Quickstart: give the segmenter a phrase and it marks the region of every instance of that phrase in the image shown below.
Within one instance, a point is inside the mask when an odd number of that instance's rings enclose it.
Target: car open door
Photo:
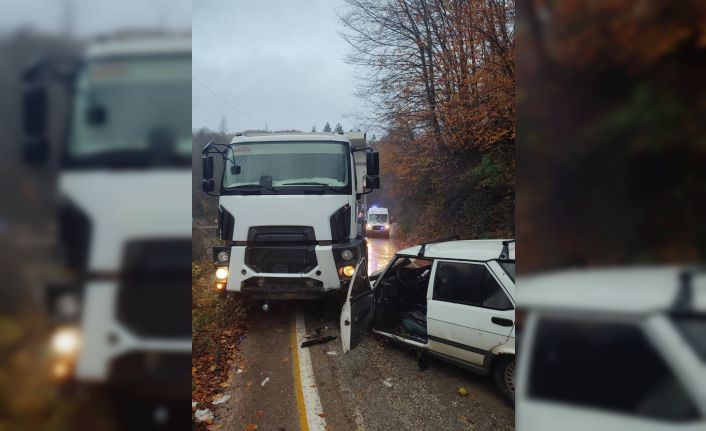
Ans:
[[[343,353],[346,353],[356,346],[363,338],[367,332],[371,320],[373,315],[373,291],[367,273],[367,260],[364,258],[358,262],[353,276],[348,286],[346,298],[341,314],[340,323],[340,327]]]

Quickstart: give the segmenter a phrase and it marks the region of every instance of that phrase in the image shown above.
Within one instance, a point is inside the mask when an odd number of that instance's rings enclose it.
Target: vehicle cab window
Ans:
[[[511,310],[513,307],[512,303],[488,269],[486,265],[477,263],[470,263],[439,261],[436,268],[433,296],[434,300],[456,303],[498,310]]]

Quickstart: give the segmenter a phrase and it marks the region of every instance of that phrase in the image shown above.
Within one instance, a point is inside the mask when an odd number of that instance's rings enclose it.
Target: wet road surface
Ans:
[[[230,387],[223,390],[232,396],[227,402],[215,407],[216,419],[212,429],[235,430],[378,430],[412,429],[421,430],[514,430],[514,410],[505,403],[490,379],[433,359],[429,359],[429,368],[423,372],[419,370],[415,353],[406,348],[391,344],[370,334],[351,352],[343,355],[339,333],[338,312],[326,312],[323,307],[341,307],[332,301],[272,302],[269,313],[253,306],[250,331],[241,345],[240,359],[234,364]],[[369,271],[373,271],[384,268],[396,251],[393,239],[369,238]],[[305,348],[298,347],[305,334],[318,336],[333,335],[335,340]],[[463,397],[456,393],[459,386],[465,387],[470,395]],[[313,374],[308,376],[305,370],[307,361]]]

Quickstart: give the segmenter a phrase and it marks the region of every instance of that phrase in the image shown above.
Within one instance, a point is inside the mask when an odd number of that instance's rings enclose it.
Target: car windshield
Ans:
[[[287,193],[294,193],[298,190],[315,188],[324,193],[345,193],[350,183],[348,146],[341,142],[263,142],[231,145],[226,161],[226,167],[223,178],[223,189],[234,191],[246,189],[250,186],[257,187],[261,186]]]
[[[147,57],[106,59],[89,62],[78,75],[71,128],[64,162],[68,165],[80,166],[141,167],[166,166],[191,166],[191,134],[189,118],[191,93],[191,55],[165,57]]]
[[[385,214],[369,214],[368,221],[372,223],[387,223],[387,215]]]

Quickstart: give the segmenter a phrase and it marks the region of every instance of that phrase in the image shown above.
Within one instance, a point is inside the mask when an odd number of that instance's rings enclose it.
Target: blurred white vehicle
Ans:
[[[25,74],[23,155],[27,163],[37,165],[50,160],[50,147],[58,148],[57,182],[59,243],[64,260],[65,279],[46,287],[47,308],[59,324],[50,344],[55,355],[54,376],[63,381],[123,388],[142,395],[189,397],[190,391],[191,323],[191,229],[191,134],[189,118],[191,91],[191,35],[149,36],[122,35],[97,41],[88,47],[81,64],[63,75],[70,100],[70,114],[65,119],[57,112],[50,113],[49,90],[58,73],[56,65],[39,62]],[[50,144],[47,124],[49,116],[65,120],[66,139]]]
[[[424,244],[399,251],[387,267],[375,280],[368,279],[365,260],[358,263],[341,315],[341,335],[344,352],[348,352],[360,342],[370,327],[374,333],[404,344],[449,362],[481,374],[493,376],[500,391],[510,404],[514,404],[515,336],[515,251],[514,240],[478,240],[474,241],[449,241]]]
[[[390,232],[390,221],[387,207],[386,209],[373,206],[368,210],[366,230],[367,235],[371,236],[376,235],[382,235],[389,238]]]
[[[519,303],[521,307],[518,333],[521,349],[518,365],[517,413],[516,418],[518,429],[534,431],[570,430],[641,430],[706,430],[706,281],[695,270],[672,268],[634,268],[560,272],[519,279]]]

